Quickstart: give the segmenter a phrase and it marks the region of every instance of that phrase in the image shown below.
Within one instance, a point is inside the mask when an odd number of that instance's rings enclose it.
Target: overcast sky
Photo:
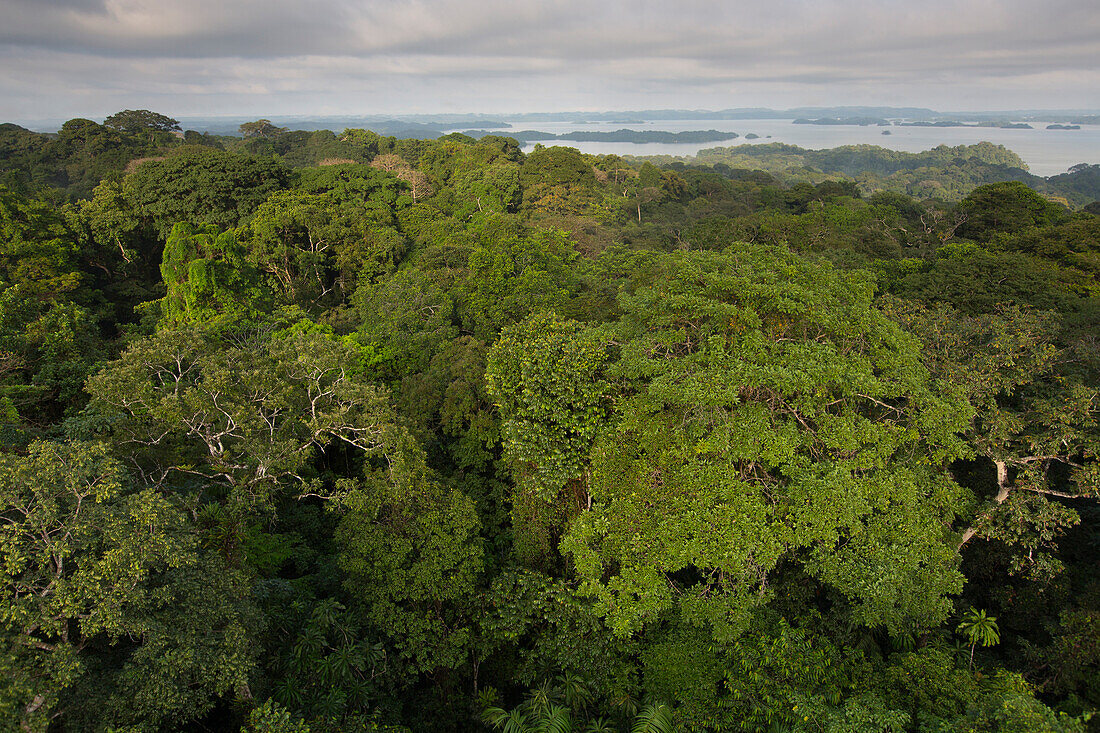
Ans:
[[[101,117],[124,108],[149,108],[172,116],[485,112],[828,105],[924,106],[942,110],[1100,107],[1100,1],[1091,0],[666,0],[662,2],[604,0],[155,0],[0,0],[0,120]]]

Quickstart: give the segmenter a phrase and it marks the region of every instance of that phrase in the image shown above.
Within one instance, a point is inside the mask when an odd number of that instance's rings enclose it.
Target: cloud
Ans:
[[[326,106],[394,104],[392,111],[422,107],[432,93],[474,110],[488,98],[507,103],[507,90],[492,87],[504,80],[517,85],[506,108],[577,106],[587,100],[616,99],[635,107],[652,95],[676,102],[690,88],[702,106],[727,98],[728,105],[781,102],[730,98],[749,90],[762,94],[766,85],[816,98],[822,85],[866,97],[889,96],[899,87],[944,101],[973,99],[962,92],[991,84],[1013,95],[1012,105],[1028,94],[1078,107],[1100,86],[1100,16],[1091,0],[1053,0],[1041,6],[1029,0],[929,0],[919,3],[890,0],[773,0],[752,3],[685,0],[675,3],[607,1],[593,5],[574,0],[525,3],[512,0],[231,0],[0,0],[0,96],[0,113],[9,116],[58,102],[51,94],[115,108],[125,100],[174,96],[192,109],[210,108],[237,96],[239,105],[267,102],[268,108],[326,98]],[[1077,87],[1049,88],[1055,78]]]

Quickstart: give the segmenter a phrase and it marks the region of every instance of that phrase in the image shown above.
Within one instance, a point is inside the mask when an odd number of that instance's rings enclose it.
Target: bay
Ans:
[[[965,127],[841,126],[795,125],[791,119],[727,120],[660,120],[620,122],[546,122],[514,121],[506,119],[513,127],[498,129],[499,134],[531,129],[558,134],[574,131],[656,130],[675,132],[712,129],[739,133],[739,138],[721,143],[650,143],[580,142],[550,140],[546,144],[569,146],[590,154],[693,156],[701,149],[778,142],[814,149],[834,148],[845,145],[869,144],[906,152],[918,152],[942,145],[969,145],[984,141],[1003,145],[1017,154],[1026,162],[1031,173],[1043,176],[1056,175],[1079,163],[1100,164],[1100,125],[1084,125],[1078,130],[1046,130],[1047,121],[1027,121],[1034,129],[1013,129]],[[754,140],[744,139],[749,132],[761,136]],[[531,151],[533,142],[524,146],[524,151]],[[891,135],[882,135],[883,130],[889,130]]]

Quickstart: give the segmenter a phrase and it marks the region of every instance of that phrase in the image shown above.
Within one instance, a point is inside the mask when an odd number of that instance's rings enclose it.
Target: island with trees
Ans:
[[[797,118],[793,120],[793,124],[799,124],[833,126],[837,125],[856,126],[886,126],[890,125],[889,120],[873,117],[845,117],[841,118],[833,117],[826,117],[813,119],[805,118]]]
[[[812,150],[781,143],[756,144],[703,149],[693,156],[650,156],[630,159],[675,167],[699,165],[764,171],[790,184],[802,182],[851,181],[866,195],[881,191],[890,191],[924,199],[958,202],[978,185],[1018,180],[1044,195],[1075,208],[1100,199],[1094,164],[1076,164],[1066,173],[1048,177],[1032,175],[1023,159],[1001,145],[982,142],[973,145],[939,146],[916,154],[866,144],[841,146],[833,149]]]
[[[737,138],[739,133],[713,130],[687,131],[674,132],[653,130],[634,130],[625,128],[614,131],[603,132],[597,131],[575,131],[558,134],[533,130],[498,132],[500,131],[468,130],[464,134],[477,138],[492,135],[504,134],[520,143],[537,142],[546,142],[557,140],[579,142],[615,142],[641,144],[652,143],[704,143],[725,141]]]
[[[974,122],[969,122],[957,120],[917,120],[913,121],[899,121],[895,123],[900,126],[917,127],[967,127],[1013,129],[1033,129],[1031,125],[1025,122],[1014,122],[1002,120],[985,120]]]

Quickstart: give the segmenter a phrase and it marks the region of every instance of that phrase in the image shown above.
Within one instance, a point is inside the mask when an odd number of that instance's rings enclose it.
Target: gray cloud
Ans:
[[[875,103],[908,89],[907,103],[961,106],[1005,94],[1005,106],[1090,106],[1100,90],[1100,16],[1092,0],[1052,0],[1042,6],[1030,0],[929,0],[919,3],[890,0],[770,0],[764,3],[681,0],[675,3],[609,1],[592,5],[576,0],[525,3],[512,0],[186,0],[0,0],[0,117],[62,115],[60,95],[94,114],[139,104],[142,99],[174,101],[190,112],[267,110],[291,104],[319,104],[340,113],[387,105],[390,111],[429,107],[431,102],[472,109],[554,108],[610,105],[614,99],[629,107],[652,99],[698,106],[799,103],[817,98],[825,87],[848,97],[831,102]]]

